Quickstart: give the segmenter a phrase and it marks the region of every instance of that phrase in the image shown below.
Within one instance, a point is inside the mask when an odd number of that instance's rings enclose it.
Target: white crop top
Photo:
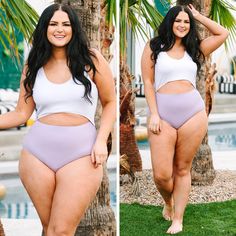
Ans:
[[[47,79],[46,75],[42,67],[38,70],[33,90],[33,98],[35,102],[36,106],[36,113],[37,119],[50,114],[63,112],[70,113],[78,114],[83,116],[87,118],[93,124],[95,124],[94,119],[95,114],[97,105],[98,93],[97,88],[95,84],[89,77],[89,76],[86,72],[85,75],[91,82],[91,103],[84,98],[85,87],[79,80],[77,85],[72,78],[64,83],[59,84],[51,82]]]
[[[168,82],[180,80],[186,80],[190,82],[195,88],[196,86],[196,82],[197,66],[196,64],[188,54],[185,50],[184,56],[182,58],[178,59],[173,58],[168,55],[167,52],[160,52],[158,55],[155,66],[155,88],[156,92],[159,89]]]

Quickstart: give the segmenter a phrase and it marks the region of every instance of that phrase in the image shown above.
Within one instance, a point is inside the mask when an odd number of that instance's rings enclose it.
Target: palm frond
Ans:
[[[165,16],[170,7],[170,4],[174,2],[170,0],[154,0],[155,5],[158,10],[159,12],[160,10],[160,14],[164,16]]]
[[[113,24],[114,21],[116,25],[116,18],[117,14],[116,7],[116,0],[106,0],[105,3],[107,9],[106,10],[106,20],[109,26],[112,26]]]
[[[148,31],[147,26],[151,27],[154,30],[156,30],[160,24],[161,20],[162,22],[163,17],[154,6],[149,3],[151,1],[145,0],[120,0],[120,51],[121,57],[125,58],[126,53],[127,37],[127,32],[131,30],[134,34],[134,38],[140,36],[144,38],[148,38],[150,36],[150,32]]]
[[[17,47],[16,32],[17,31],[21,32],[26,40],[30,40],[30,38],[38,20],[38,15],[34,9],[24,0],[1,0],[0,3],[0,42],[3,46],[5,50],[10,50],[19,59],[18,51]]]
[[[226,0],[212,0],[211,7],[211,9],[209,17],[230,31],[229,38],[228,38],[225,44],[227,51],[229,48],[233,49],[233,45],[235,44],[236,38],[236,21],[230,10],[236,11],[236,7],[234,6]]]

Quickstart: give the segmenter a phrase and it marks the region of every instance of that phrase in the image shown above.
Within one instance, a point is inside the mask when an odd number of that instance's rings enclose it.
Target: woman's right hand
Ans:
[[[188,8],[191,12],[194,18],[196,19],[200,14],[200,12],[195,9],[191,3],[190,5],[189,3]]]
[[[155,134],[160,134],[161,130],[161,120],[158,114],[152,114],[149,116],[148,127],[149,131],[150,131]]]

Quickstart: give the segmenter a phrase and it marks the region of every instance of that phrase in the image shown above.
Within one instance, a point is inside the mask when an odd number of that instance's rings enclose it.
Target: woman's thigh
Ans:
[[[163,178],[172,176],[173,168],[173,161],[175,149],[175,146],[177,138],[177,133],[175,128],[174,128],[169,124],[163,120],[161,122],[162,131],[159,134],[155,134],[149,131],[148,132],[150,146],[152,163],[154,175],[162,175],[159,177],[163,177]]]
[[[80,220],[84,214],[86,209],[94,198],[100,186],[102,180],[103,172],[102,166],[95,168],[91,161],[91,156],[87,156],[79,159],[70,163],[59,169],[56,173],[56,187],[53,199],[52,210],[51,208],[50,226],[53,227],[61,227],[65,229],[69,227],[69,228],[73,228],[77,226]]]
[[[45,227],[49,223],[50,215],[50,211],[52,203],[52,200],[55,188],[55,173],[44,164],[36,157],[26,150],[22,150],[20,159],[19,164],[19,173],[21,180],[29,195],[38,213],[42,223]]]
[[[178,129],[177,133],[178,133],[176,146],[175,159],[175,166],[181,169],[182,168],[188,168],[190,171],[192,161],[194,156],[202,141],[207,131],[208,123],[207,115],[206,114],[205,110],[201,110],[203,111],[197,113]]]

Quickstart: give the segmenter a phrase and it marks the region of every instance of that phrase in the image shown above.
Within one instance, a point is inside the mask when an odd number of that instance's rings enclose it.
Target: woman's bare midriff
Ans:
[[[193,85],[188,81],[184,80],[179,80],[177,81],[172,81],[167,83],[159,89],[156,91],[159,93],[164,93],[173,94],[184,93],[192,90],[193,89],[194,89]]]
[[[42,124],[43,123],[51,125],[69,126],[76,126],[81,125],[90,121],[85,117],[81,115],[77,114],[69,113],[54,113],[40,118],[39,120]]]

